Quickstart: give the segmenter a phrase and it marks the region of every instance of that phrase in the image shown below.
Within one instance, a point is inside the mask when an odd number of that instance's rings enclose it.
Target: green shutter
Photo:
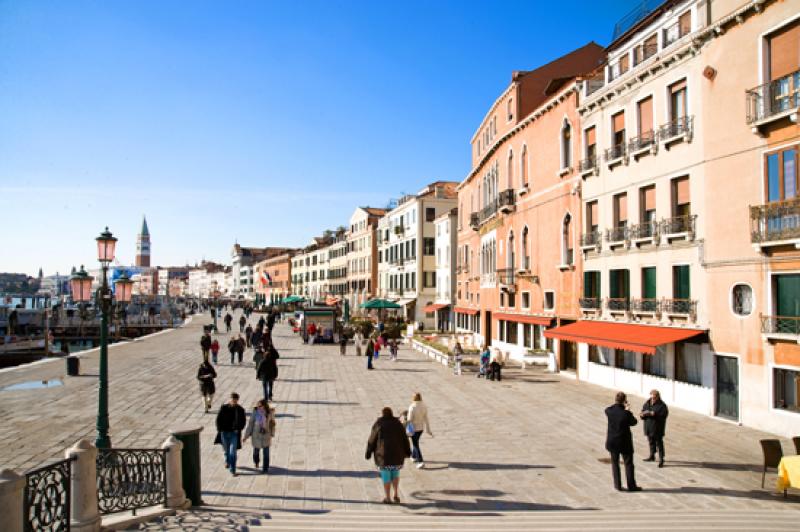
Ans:
[[[629,270],[623,270],[623,293],[621,297],[627,299],[630,297],[629,290],[630,283],[629,278]]]
[[[673,299],[690,299],[690,272],[689,265],[673,266]]]
[[[780,275],[776,277],[776,283],[777,315],[788,317],[800,317],[800,274],[794,274],[790,275]]]
[[[656,273],[656,268],[654,267],[642,268],[642,283],[643,287],[642,296],[645,299],[655,299],[657,296]]]
[[[612,270],[608,273],[610,273],[610,297],[615,298],[619,297],[618,288],[619,290],[618,283],[618,270]]]

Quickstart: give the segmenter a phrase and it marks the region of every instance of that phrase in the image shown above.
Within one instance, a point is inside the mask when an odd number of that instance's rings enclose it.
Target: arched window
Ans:
[[[527,186],[528,182],[527,153],[527,146],[523,145],[520,158],[520,171],[521,185],[523,188]]]
[[[562,225],[562,264],[567,265],[573,265],[573,250],[571,238],[571,216],[568,212],[564,217]]]
[[[507,189],[513,188],[514,162],[513,150],[510,150],[509,152],[507,168]]]
[[[530,258],[528,254],[528,239],[529,231],[527,226],[524,226],[522,233],[521,247],[522,255],[522,265],[523,269],[527,271],[530,270]]]
[[[565,118],[561,131],[561,168],[564,169],[571,167],[572,163],[571,158],[571,146],[572,142],[571,135],[571,126],[568,120]]]
[[[515,268],[515,256],[514,235],[512,230],[509,235],[508,239],[507,252],[507,267],[513,271]]]

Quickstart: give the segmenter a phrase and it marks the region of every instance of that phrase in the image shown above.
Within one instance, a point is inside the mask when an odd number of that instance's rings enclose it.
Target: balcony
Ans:
[[[516,274],[515,270],[512,266],[511,268],[502,268],[497,270],[497,278],[502,288],[513,288],[515,284],[516,280]]]
[[[394,227],[394,233],[397,235],[403,235],[405,231],[405,230],[404,226],[400,225],[398,225]]]
[[[669,149],[670,145],[680,141],[691,142],[693,135],[693,116],[684,116],[671,121],[663,125],[659,128],[659,138],[665,144],[665,149]]]
[[[752,127],[754,132],[758,132],[759,127],[768,123],[787,117],[793,122],[797,123],[798,107],[800,107],[800,71],[796,71],[783,77],[746,91],[746,101],[747,111],[746,122]]]
[[[495,285],[497,282],[497,272],[488,272],[480,275],[480,281],[481,285]]]
[[[471,229],[475,230],[479,230],[478,229],[480,225],[480,214],[477,212],[475,212],[470,214],[470,219],[469,224]]]
[[[631,300],[631,309],[634,314],[658,314],[660,306],[658,300],[653,298],[642,298],[640,299],[635,299]]]
[[[498,200],[494,199],[489,202],[480,212],[479,217],[479,224],[483,224],[491,218],[497,213],[498,207]]]
[[[751,241],[758,249],[770,246],[792,245],[800,248],[800,197],[788,200],[750,207],[751,229]]]
[[[596,155],[591,155],[586,158],[580,161],[578,165],[579,173],[583,176],[594,173],[596,176],[598,172],[597,158]]]
[[[627,156],[626,147],[625,143],[621,143],[606,149],[604,153],[605,160],[609,167],[625,162]]]
[[[791,335],[796,337],[800,335],[800,317],[776,316],[768,316],[760,315],[761,325],[761,333],[767,336]]]
[[[635,158],[648,153],[655,154],[657,150],[656,133],[652,130],[641,133],[639,136],[630,139],[628,146],[628,152]]]
[[[597,248],[599,251],[602,241],[602,233],[598,230],[593,230],[588,232],[581,235],[580,240],[580,247],[584,250],[592,248]]]
[[[660,306],[663,313],[670,315],[685,315],[693,317],[696,316],[697,308],[697,300],[685,299],[663,299]]]
[[[625,312],[629,311],[630,305],[630,300],[627,298],[606,298],[606,306],[609,311],[614,312]]]
[[[654,221],[647,221],[630,227],[629,236],[632,241],[638,243],[657,240],[658,234],[658,222]]]
[[[696,221],[697,215],[684,215],[665,219],[660,222],[660,234],[669,239],[685,236],[690,240],[694,240],[696,232]]]
[[[507,213],[512,213],[515,207],[515,194],[513,189],[507,189],[500,192],[498,199],[499,208],[500,212]]]
[[[606,230],[606,241],[611,245],[627,244],[629,241],[629,231],[627,225],[620,225],[620,226],[609,229]]]
[[[598,298],[592,298],[584,297],[579,299],[579,306],[581,310],[595,311],[599,311],[601,308],[601,300]]]

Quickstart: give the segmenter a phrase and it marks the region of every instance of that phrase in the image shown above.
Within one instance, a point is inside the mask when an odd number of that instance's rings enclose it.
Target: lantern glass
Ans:
[[[117,240],[108,229],[108,227],[106,227],[105,231],[96,238],[98,249],[98,260],[101,262],[109,263],[114,260],[115,245]]]
[[[70,284],[73,300],[79,302],[89,302],[92,298],[92,287],[93,277],[89,276],[82,266],[81,270],[70,278]]]
[[[125,274],[115,281],[115,297],[118,302],[125,303],[129,303],[131,300],[133,282]]]

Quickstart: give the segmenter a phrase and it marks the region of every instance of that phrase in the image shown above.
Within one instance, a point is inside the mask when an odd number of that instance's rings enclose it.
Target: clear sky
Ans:
[[[96,266],[94,239],[106,224],[119,239],[117,256],[122,263],[132,263],[142,215],[148,216],[154,265],[180,265],[205,259],[229,262],[232,244],[302,246],[325,229],[347,224],[356,205],[385,206],[388,200],[438,179],[461,180],[469,170],[469,139],[489,107],[509,83],[512,70],[530,70],[591,41],[608,44],[614,23],[634,7],[638,0],[486,1],[197,1],[53,1],[0,0],[0,207],[2,214],[0,271],[65,273],[74,265]]]

